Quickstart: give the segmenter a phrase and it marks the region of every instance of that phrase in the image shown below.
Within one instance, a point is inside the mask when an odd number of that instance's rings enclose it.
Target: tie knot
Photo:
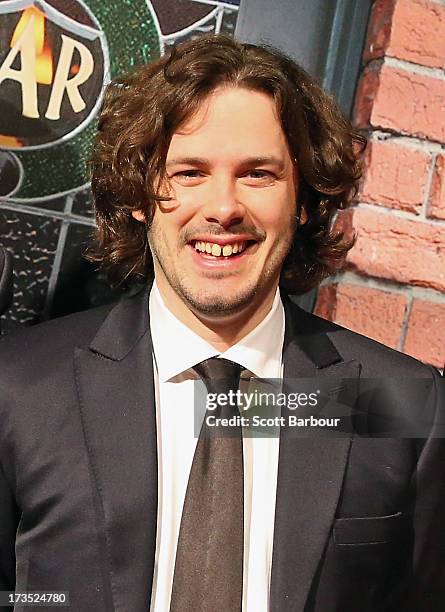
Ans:
[[[202,379],[228,379],[230,380],[239,379],[242,368],[239,364],[227,359],[223,358],[212,357],[201,362],[194,367],[195,370]]]
[[[225,392],[229,389],[238,389],[240,375],[243,367],[232,361],[227,359],[214,357],[203,361],[196,365],[194,369],[203,380],[206,387],[209,392],[220,393]]]

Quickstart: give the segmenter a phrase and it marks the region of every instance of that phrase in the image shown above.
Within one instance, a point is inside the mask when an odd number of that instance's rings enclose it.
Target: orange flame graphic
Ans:
[[[22,14],[13,34],[10,46],[14,46],[28,24],[32,17],[34,20],[34,36],[36,52],[36,79],[39,84],[51,85],[54,71],[53,66],[53,59],[51,49],[45,39],[45,15],[38,9],[34,7],[28,7]]]
[[[8,148],[18,148],[23,146],[23,141],[20,139],[12,136],[8,136],[1,134],[0,135],[0,146]]]

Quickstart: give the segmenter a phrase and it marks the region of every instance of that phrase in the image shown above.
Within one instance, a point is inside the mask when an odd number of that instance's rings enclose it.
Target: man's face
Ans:
[[[296,173],[272,98],[261,92],[232,87],[214,91],[192,119],[188,121],[173,135],[166,159],[168,183],[160,192],[172,196],[172,201],[160,203],[156,208],[148,237],[153,256],[157,283],[167,303],[175,301],[177,295],[196,315],[215,316],[239,313],[248,306],[260,305],[275,293],[283,262],[291,245],[295,224],[297,182]]]

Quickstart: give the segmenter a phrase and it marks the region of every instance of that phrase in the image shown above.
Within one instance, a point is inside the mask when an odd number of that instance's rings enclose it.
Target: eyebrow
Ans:
[[[171,160],[169,160],[166,164],[166,168],[168,168],[174,165],[186,165],[184,164],[191,165],[202,165],[208,163],[208,161],[203,158],[195,157],[184,157],[180,158],[175,158]]]
[[[240,165],[247,167],[258,165],[273,165],[277,167],[281,170],[283,170],[285,165],[283,160],[274,156],[252,156],[241,160]],[[196,166],[209,164],[210,160],[198,157],[183,157],[179,158],[170,159],[166,164],[166,169],[176,165],[189,165]]]

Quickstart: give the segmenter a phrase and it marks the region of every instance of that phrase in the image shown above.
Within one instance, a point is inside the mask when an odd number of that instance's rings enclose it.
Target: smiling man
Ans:
[[[119,281],[142,280],[144,289],[116,304],[54,320],[0,341],[0,589],[23,593],[67,591],[72,610],[150,612],[430,612],[442,610],[445,599],[445,449],[443,437],[443,390],[436,370],[298,308],[287,294],[303,293],[340,268],[353,242],[331,228],[335,212],[348,206],[360,176],[359,155],[364,143],[329,98],[300,67],[277,51],[237,42],[225,36],[211,36],[184,43],[128,77],[112,82],[105,93],[92,165],[97,224],[96,243],[89,256]],[[330,393],[345,378],[363,381],[383,377],[423,381],[415,402],[406,383],[388,404],[381,392],[366,396],[352,425],[331,436],[312,435],[309,403],[327,380]],[[274,426],[263,435],[249,435],[247,415],[229,400],[256,379],[262,383],[305,380],[313,393],[291,394],[298,407],[283,406],[280,415],[262,414]],[[195,410],[195,392],[204,385],[219,409],[209,408],[212,418]],[[373,436],[375,417],[395,417],[396,427],[392,434]],[[421,435],[401,435],[419,414],[423,425]],[[290,434],[289,415],[308,426],[304,434]],[[210,432],[213,422],[232,423],[230,431]]]
[[[263,92],[230,86],[222,86],[212,91],[197,112],[173,134],[166,158],[166,180],[162,188],[173,199],[163,211],[155,212],[149,235],[157,286],[167,307],[184,323],[199,334],[227,349],[257,326],[271,309],[284,259],[291,248],[296,223],[298,182],[296,165],[293,160],[272,98]],[[141,222],[145,221],[144,210],[132,211],[133,216]]]

